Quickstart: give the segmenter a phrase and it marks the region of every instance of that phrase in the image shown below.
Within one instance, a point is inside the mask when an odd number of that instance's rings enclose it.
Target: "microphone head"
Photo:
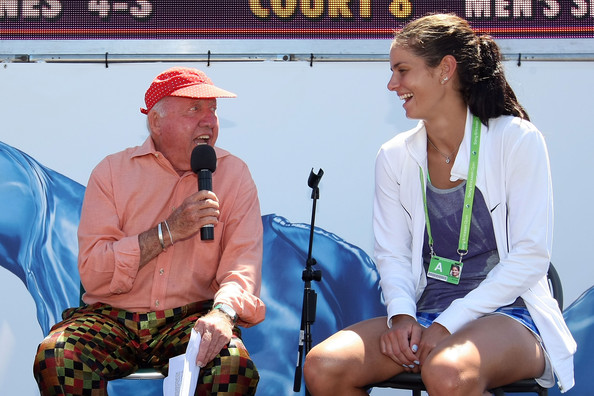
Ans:
[[[200,170],[207,169],[213,172],[216,170],[217,162],[216,153],[213,147],[209,145],[204,144],[202,145],[197,145],[193,150],[191,156],[191,168],[193,172],[198,173]]]

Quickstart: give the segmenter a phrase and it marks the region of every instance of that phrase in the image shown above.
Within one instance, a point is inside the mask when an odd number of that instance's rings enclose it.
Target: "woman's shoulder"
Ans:
[[[500,146],[503,153],[516,155],[519,151],[526,155],[530,153],[535,153],[535,147],[546,147],[544,135],[540,131],[534,124],[529,121],[519,117],[509,116],[503,116],[489,120],[489,125],[487,137],[490,141],[492,146]]]
[[[500,116],[500,117],[489,119],[489,130],[500,133],[506,135],[522,135],[528,133],[539,133],[539,131],[535,125],[528,120],[515,116],[509,115]]]

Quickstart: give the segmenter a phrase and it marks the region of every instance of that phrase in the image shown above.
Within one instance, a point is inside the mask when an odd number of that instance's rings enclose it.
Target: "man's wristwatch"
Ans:
[[[230,306],[226,304],[222,303],[219,303],[214,306],[214,309],[217,309],[229,316],[232,321],[233,325],[237,322],[238,316],[234,309]]]

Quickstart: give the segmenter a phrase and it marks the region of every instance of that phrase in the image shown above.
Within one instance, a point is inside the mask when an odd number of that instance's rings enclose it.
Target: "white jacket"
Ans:
[[[556,301],[551,295],[546,276],[551,256],[553,227],[553,208],[552,187],[548,155],[543,135],[529,122],[510,115],[489,120],[489,127],[482,125],[477,182],[476,186],[482,193],[491,214],[500,261],[481,284],[463,298],[455,300],[436,320],[453,333],[465,324],[512,302],[519,296],[523,298],[534,321],[540,332],[562,392],[569,390],[574,385],[573,370],[573,356],[577,346],[565,323]],[[427,174],[427,138],[422,120],[414,129],[397,135],[381,147],[376,158],[373,226],[375,237],[375,260],[381,279],[380,283],[385,300],[388,319],[397,314],[407,314],[415,317],[416,303],[427,284],[422,257],[425,222],[419,167]],[[451,172],[451,180],[467,179],[472,121],[472,114],[468,111],[464,137]]]

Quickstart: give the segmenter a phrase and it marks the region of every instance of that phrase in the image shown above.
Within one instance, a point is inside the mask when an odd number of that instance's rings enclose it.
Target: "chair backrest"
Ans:
[[[551,290],[553,297],[557,300],[560,310],[563,311],[563,305],[564,301],[563,296],[563,290],[561,281],[559,276],[555,268],[551,262],[549,266],[548,273],[548,279]]]

